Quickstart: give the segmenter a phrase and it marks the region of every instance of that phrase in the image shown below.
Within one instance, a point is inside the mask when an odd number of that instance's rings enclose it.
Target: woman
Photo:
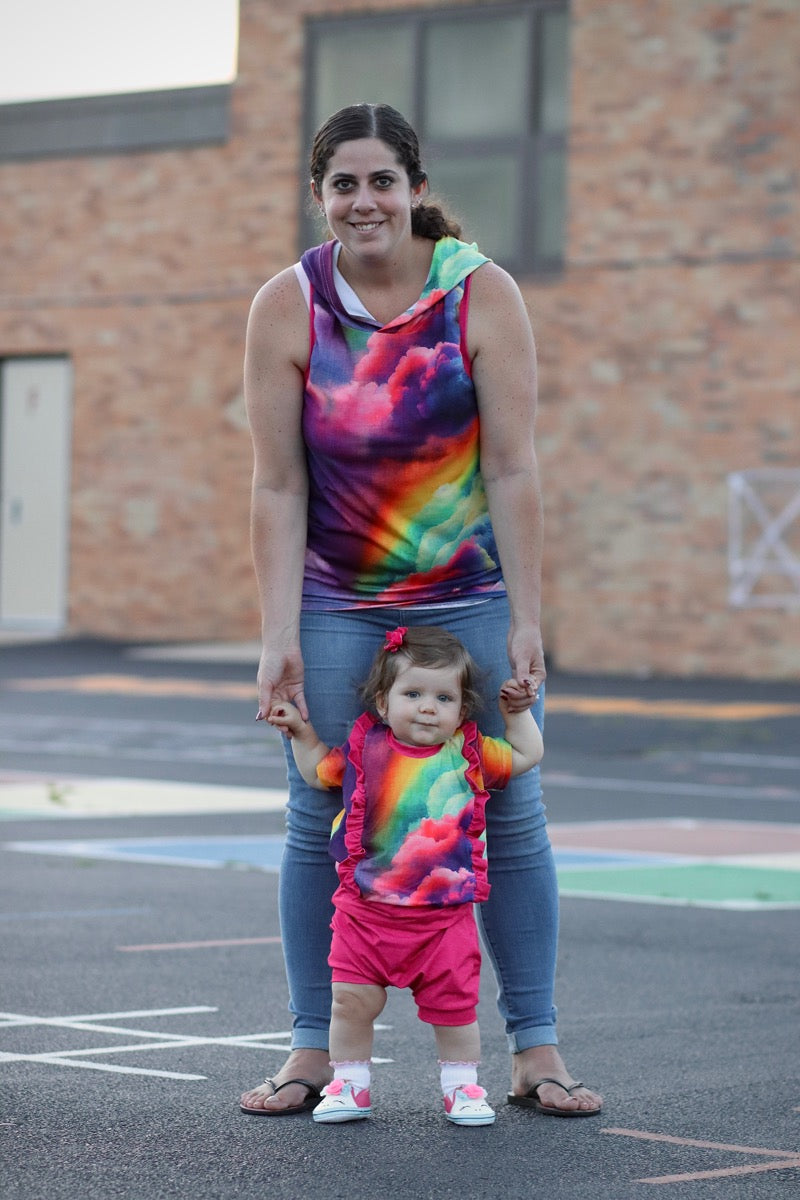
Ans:
[[[277,700],[291,700],[330,746],[340,744],[359,710],[357,683],[368,671],[372,646],[388,627],[441,624],[461,640],[487,675],[487,691],[494,697],[510,671],[541,726],[545,672],[540,627],[542,509],[533,436],[536,390],[535,348],[521,293],[508,274],[457,238],[459,230],[429,201],[416,135],[402,116],[389,106],[358,104],[338,111],[319,129],[311,151],[311,195],[334,237],[264,285],[251,306],[245,358],[245,395],[254,447],[252,546],[262,612],[263,648],[258,672],[259,720]],[[558,915],[557,886],[536,769],[510,784],[489,808],[488,831],[491,898],[482,908],[484,940],[498,980],[498,1002],[512,1055],[510,1101],[561,1117],[599,1113],[601,1098],[572,1079],[557,1049],[553,1000]],[[280,881],[281,924],[294,1023],[292,1051],[276,1077],[241,1096],[243,1112],[280,1116],[313,1108],[329,1078],[330,971],[327,964],[335,873],[328,851],[329,831],[340,801],[305,785],[288,753],[287,841]],[[485,732],[500,736],[499,714],[492,713]]]

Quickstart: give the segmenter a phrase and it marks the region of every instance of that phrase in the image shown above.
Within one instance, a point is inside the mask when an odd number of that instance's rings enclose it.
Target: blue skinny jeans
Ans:
[[[558,934],[558,895],[554,861],[548,837],[538,767],[511,781],[504,790],[492,793],[486,808],[490,898],[476,908],[484,944],[498,983],[497,1003],[512,1054],[539,1045],[558,1044],[553,996]],[[507,598],[500,596],[456,609],[388,608],[302,614],[301,641],[305,664],[305,692],[312,722],[320,737],[330,746],[342,745],[355,718],[364,708],[357,691],[386,632],[399,625],[432,624],[446,627],[462,641],[484,672],[486,708],[476,716],[481,731],[500,736],[504,728],[495,702],[500,684],[510,675],[506,644],[509,620]],[[279,885],[280,918],[293,1021],[292,1048],[327,1049],[331,999],[330,969],[327,963],[331,935],[332,895],[338,880],[328,850],[331,822],[341,808],[341,793],[310,789],[301,778],[286,744],[289,791],[286,838]],[[533,712],[541,728],[544,704],[543,687]]]

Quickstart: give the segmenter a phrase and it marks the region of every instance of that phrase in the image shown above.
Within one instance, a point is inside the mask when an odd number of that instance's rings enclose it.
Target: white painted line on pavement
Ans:
[[[89,1014],[81,1014],[72,1016],[51,1018],[9,1013],[0,1013],[0,1022],[11,1024],[68,1024],[84,1021],[100,1021],[126,1018],[128,1019],[151,1016],[162,1016],[217,1012],[218,1007],[200,1006],[183,1007]]]
[[[27,1061],[44,1063],[52,1065],[79,1068],[112,1073],[149,1076],[188,1081],[201,1081],[207,1079],[205,1075],[171,1072],[161,1070],[129,1067],[117,1064],[103,1064],[74,1059],[67,1059],[56,1054],[52,1055],[38,1056],[7,1055],[0,1053],[0,1061]]]
[[[159,1050],[171,1050],[210,1046],[265,1050],[273,1050],[285,1055],[290,1047],[291,1031],[286,1030],[212,1037],[176,1034],[101,1024],[103,1020],[167,1015],[217,1012],[218,1008],[210,1006],[193,1006],[171,1009],[143,1010],[72,1017],[44,1017],[13,1013],[0,1013],[0,1029],[36,1026],[44,1026],[73,1029],[80,1031],[108,1032],[143,1039],[138,1043],[100,1046],[52,1052],[32,1053],[0,1052],[0,1063],[26,1062],[78,1068],[122,1074],[150,1076],[187,1081],[205,1080],[204,1075],[85,1061],[94,1055],[111,1055]],[[375,1024],[376,1032],[391,1029],[389,1025]],[[388,1063],[394,1060],[376,1057],[372,1060],[377,1063]]]
[[[0,782],[0,812],[17,816],[81,817],[134,816],[232,812],[268,812],[283,811],[289,794],[285,789],[256,788],[130,779],[90,778],[39,779],[28,781]]]

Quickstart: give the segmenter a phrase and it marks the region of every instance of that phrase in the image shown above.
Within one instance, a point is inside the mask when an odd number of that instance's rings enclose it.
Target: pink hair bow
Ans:
[[[386,638],[383,649],[387,652],[391,653],[395,653],[402,647],[404,637],[407,632],[407,627],[400,626],[393,630],[386,632]]]

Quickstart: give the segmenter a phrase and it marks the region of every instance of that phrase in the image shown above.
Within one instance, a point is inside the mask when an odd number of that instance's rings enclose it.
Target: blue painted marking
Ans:
[[[565,849],[554,849],[555,860],[558,868],[563,869],[593,867],[646,866],[673,864],[684,860],[681,856],[659,854]]]
[[[73,918],[78,919],[100,917],[106,916],[111,917],[148,914],[152,912],[151,907],[140,906],[138,907],[127,907],[87,909],[17,912],[12,912],[0,914],[0,922]]]
[[[245,867],[275,872],[279,870],[284,843],[283,835],[168,838],[143,838],[9,842],[4,848],[17,851],[116,861],[212,868]],[[649,866],[671,864],[682,861],[682,857],[659,854],[636,854],[621,852],[566,849],[555,851],[556,863],[560,870],[591,867]]]
[[[202,837],[174,839],[162,838],[148,838],[35,841],[5,843],[5,849],[23,852],[105,860],[212,868],[235,867],[247,867],[278,872],[284,843],[283,836],[259,836]]]

